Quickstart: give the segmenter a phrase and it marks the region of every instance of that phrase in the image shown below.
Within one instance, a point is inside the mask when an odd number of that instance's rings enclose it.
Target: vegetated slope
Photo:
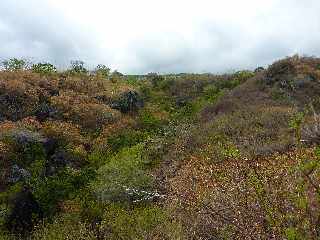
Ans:
[[[176,141],[172,150],[164,157],[166,161],[159,173],[159,181],[163,183],[168,196],[165,202],[166,206],[184,227],[188,238],[193,239],[319,239],[319,148],[316,147],[319,142],[319,117],[317,113],[319,106],[320,81],[319,69],[320,60],[312,58],[300,58],[295,56],[277,62],[222,97],[215,103],[204,107],[198,116],[199,120],[184,131]],[[172,165],[177,166],[172,171]]]
[[[131,76],[124,76],[117,72],[110,74],[108,68],[100,65],[94,73],[88,73],[81,63],[75,63],[70,70],[59,74],[51,64],[36,64],[29,70],[12,67],[0,73],[0,227],[3,239],[70,239],[317,239],[320,235],[319,195],[320,121],[319,115],[320,59],[294,56],[274,63],[266,70],[260,69],[255,72],[243,71],[227,75],[195,74]]]

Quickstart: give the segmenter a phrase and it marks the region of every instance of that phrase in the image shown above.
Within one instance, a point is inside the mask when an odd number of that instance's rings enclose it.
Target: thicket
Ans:
[[[320,219],[319,128],[320,101],[318,93],[320,88],[319,59],[295,56],[274,63],[266,69],[259,68],[256,72],[241,71],[226,75],[196,74],[159,75],[155,73],[142,76],[124,75],[99,64],[94,71],[89,71],[82,61],[73,61],[68,70],[62,71],[49,63],[31,64],[24,60],[12,59],[3,62],[0,80],[0,239],[97,239],[318,239],[320,235],[319,224]]]

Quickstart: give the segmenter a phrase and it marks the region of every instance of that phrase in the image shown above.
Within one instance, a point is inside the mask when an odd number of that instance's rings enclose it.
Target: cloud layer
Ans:
[[[297,53],[311,55],[320,55],[320,2],[316,0],[299,1],[295,0],[270,0],[266,1],[252,0],[201,0],[195,1],[165,0],[161,1],[149,0],[126,1],[122,0],[108,0],[104,1],[94,0],[41,0],[1,0],[0,5],[0,58],[17,57],[24,57],[36,61],[49,61],[61,67],[66,67],[70,60],[82,59],[91,67],[97,64],[102,63],[126,73],[166,72],[221,72],[245,68],[254,68],[261,65],[269,64],[276,59]]]

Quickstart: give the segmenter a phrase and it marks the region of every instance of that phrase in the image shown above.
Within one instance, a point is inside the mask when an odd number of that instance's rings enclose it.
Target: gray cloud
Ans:
[[[89,41],[82,31],[80,27],[65,20],[63,16],[52,12],[48,5],[40,1],[33,0],[25,1],[14,0],[7,1],[5,0],[0,3],[0,27],[0,42],[0,52],[2,58],[17,57],[27,58],[36,61],[49,61],[61,66],[65,66],[71,60],[81,58],[90,62],[98,55],[98,51],[94,46],[94,40]]]
[[[56,8],[49,1],[31,0],[27,1],[17,0],[1,0],[0,5],[0,58],[23,57],[36,61],[49,61],[61,67],[65,66],[73,59],[82,59],[91,67],[99,63],[103,63],[124,72],[137,73],[154,72],[220,72],[245,68],[254,68],[258,66],[270,64],[276,59],[297,53],[311,55],[320,55],[320,14],[319,16],[320,2],[313,0],[306,1],[288,0],[277,1],[266,11],[248,19],[243,19],[243,14],[226,20],[222,17],[215,19],[201,18],[201,14],[197,15],[195,23],[189,26],[187,22],[184,31],[173,27],[170,31],[150,30],[148,25],[138,34],[119,35],[119,42],[127,40],[124,44],[117,46],[117,33],[107,32],[110,25],[117,26],[117,20],[110,22],[102,19],[102,24],[96,29],[88,19],[89,24],[82,24]],[[124,24],[120,24],[122,32],[130,31],[130,26],[126,29]],[[83,19],[93,17],[94,15],[82,15]],[[179,11],[177,8],[177,22],[179,17]],[[226,16],[233,13],[225,12]],[[110,47],[103,47],[103,43]],[[110,44],[113,39],[114,45]],[[74,11],[78,11],[75,6]],[[119,16],[123,17],[119,12]]]

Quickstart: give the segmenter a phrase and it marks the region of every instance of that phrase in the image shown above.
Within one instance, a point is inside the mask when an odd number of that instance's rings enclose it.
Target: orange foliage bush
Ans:
[[[84,144],[86,143],[86,139],[81,135],[81,130],[79,126],[71,123],[59,121],[48,121],[43,124],[43,127],[41,131],[45,136],[51,139],[53,139],[66,144],[70,143],[74,145],[79,145]]]
[[[86,95],[81,94],[71,91],[66,92],[61,92],[59,96],[55,96],[51,99],[53,105],[58,111],[62,116],[63,119],[71,121],[84,127],[90,129],[97,129],[101,127],[106,124],[111,123],[115,121],[120,117],[120,113],[117,111],[112,109],[108,106],[100,103],[96,100],[91,98]]]

